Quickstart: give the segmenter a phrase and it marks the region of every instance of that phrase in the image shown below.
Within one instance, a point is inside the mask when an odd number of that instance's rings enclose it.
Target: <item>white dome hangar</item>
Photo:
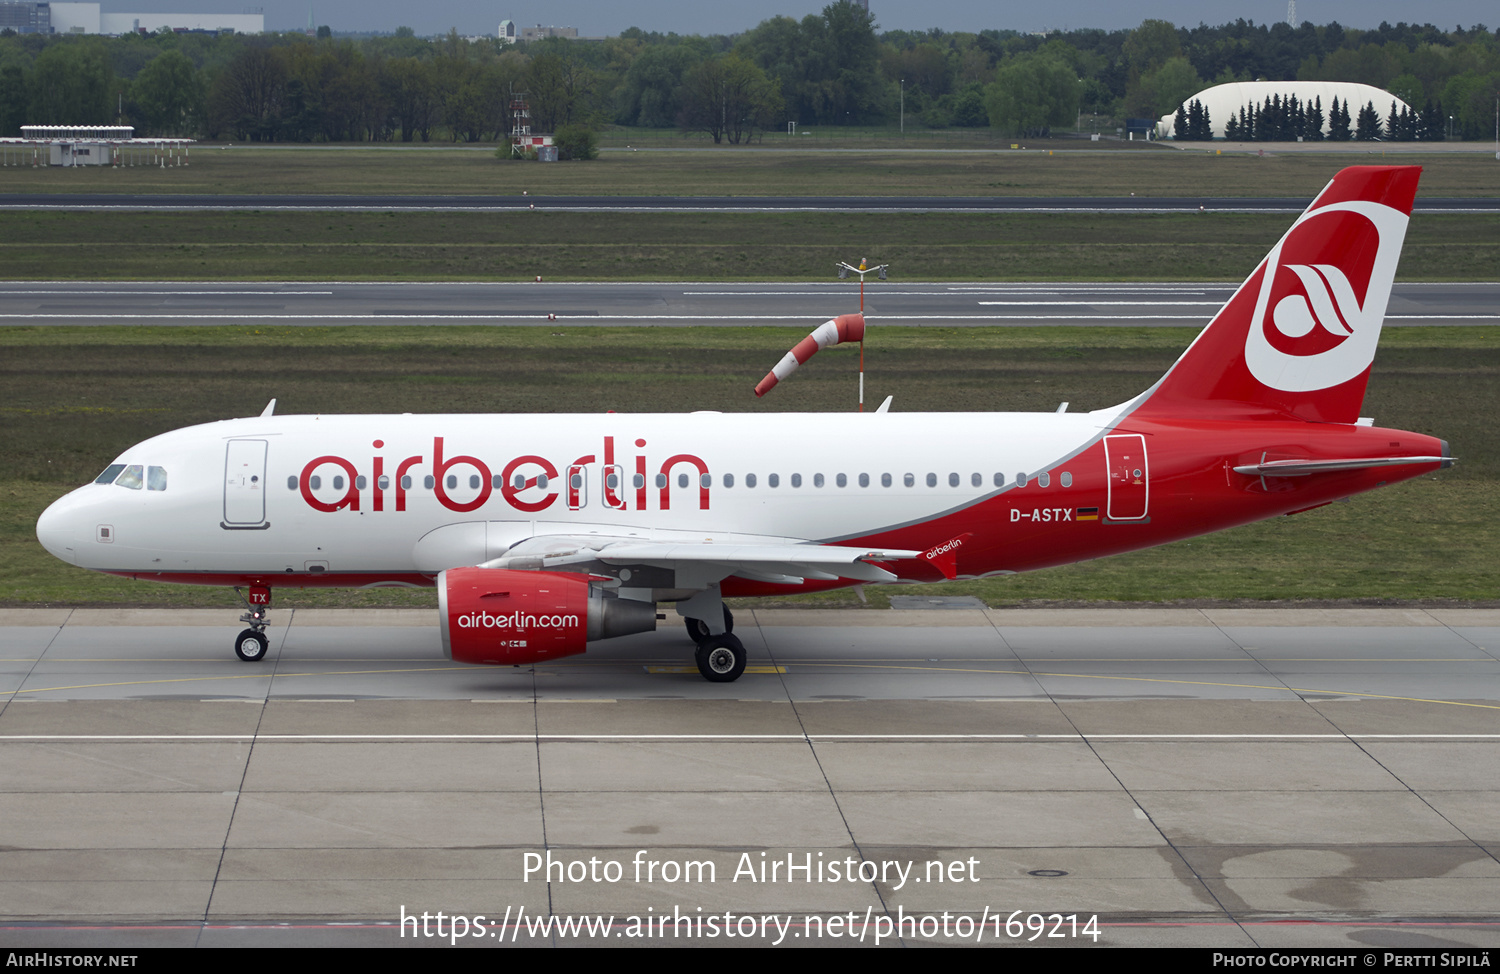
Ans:
[[[1279,96],[1283,101],[1294,95],[1302,104],[1311,104],[1319,98],[1324,116],[1324,133],[1328,133],[1328,117],[1332,102],[1336,97],[1341,105],[1348,105],[1351,119],[1368,103],[1372,103],[1382,122],[1388,117],[1392,105],[1412,111],[1412,107],[1388,91],[1362,83],[1325,81],[1257,81],[1253,82],[1234,82],[1212,86],[1184,100],[1182,107],[1184,112],[1195,99],[1208,110],[1214,138],[1225,138],[1225,126],[1231,115],[1237,117],[1241,108],[1261,107],[1270,97]],[[1159,119],[1157,138],[1173,138],[1176,109]]]

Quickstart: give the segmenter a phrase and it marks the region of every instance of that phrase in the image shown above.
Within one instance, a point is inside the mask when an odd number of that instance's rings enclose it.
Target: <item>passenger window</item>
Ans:
[[[802,477],[800,473],[795,473],[791,475],[791,486],[795,488],[801,487],[802,483]]]
[[[117,486],[138,490],[143,486],[143,467],[139,465],[131,465],[126,467],[124,471],[115,482]]]
[[[997,472],[993,476],[993,482],[995,487],[1003,487],[1005,483],[1005,478],[1003,473]]]
[[[937,487],[937,474],[930,472],[926,476],[926,483],[928,487]]]
[[[773,473],[768,475],[768,487],[775,488],[779,486],[779,474]]]
[[[632,485],[637,489],[645,487],[646,483],[645,475],[641,473],[637,473],[632,476]]]
[[[383,475],[377,479],[377,488],[383,491],[389,488],[390,484],[389,476]]]
[[[881,483],[883,487],[888,487],[892,486],[892,475],[889,473],[883,473],[881,476]]]
[[[745,476],[745,484],[747,488],[753,488],[756,486],[757,480],[755,473],[747,473]]]
[[[866,489],[870,483],[870,479],[868,473],[860,473],[858,479],[859,486]]]
[[[112,484],[119,475],[125,468],[125,464],[112,464],[105,469],[96,479],[93,483],[100,484]]]
[[[446,487],[449,489],[456,489],[458,485],[457,476],[449,474],[445,479]],[[335,487],[339,486],[336,481]]]
[[[345,483],[344,477],[340,475],[336,475],[333,479],[332,483],[335,490],[343,490]]]
[[[915,482],[915,477],[913,473],[906,473],[903,479],[904,485],[909,488],[914,486]]]
[[[973,472],[971,479],[971,485],[976,488],[977,488],[982,486],[982,475],[977,472]]]
[[[296,490],[298,481],[297,476],[293,475],[287,477],[287,486],[289,490]]]
[[[423,485],[425,489],[432,490],[435,486],[435,479],[431,474],[424,477]]]
[[[1027,475],[1023,472],[1017,474],[1016,479],[1016,483],[1018,487],[1025,487],[1027,484]]]
[[[1060,474],[1060,483],[1063,488],[1070,488],[1072,485],[1072,477],[1070,472],[1065,471]]]
[[[317,490],[321,488],[321,477],[317,475],[313,475],[309,477],[309,487],[313,490]]]
[[[665,474],[658,473],[655,478],[655,485],[658,489],[667,487],[668,480]]]
[[[363,475],[358,475],[355,480],[356,489],[364,490],[367,483],[366,477]]]
[[[402,490],[411,490],[413,481],[410,475],[403,475],[400,480],[400,485]]]
[[[712,478],[710,474],[705,473],[699,476],[700,486],[703,488],[710,488],[712,483]]]
[[[165,491],[167,488],[167,473],[164,467],[157,466],[149,466],[147,469],[147,489],[153,491]]]
[[[491,479],[492,489],[498,490],[503,488],[503,477],[499,474],[494,474]]]
[[[539,473],[536,479],[537,487],[544,490],[548,487],[549,479],[547,475],[543,473]]]
[[[683,472],[678,478],[679,487],[684,488],[688,487],[689,483],[689,476]]]
[[[1045,488],[1050,485],[1050,475],[1046,471],[1038,475],[1037,482],[1040,487]]]
[[[836,486],[842,488],[847,486],[847,478],[845,474],[841,473],[836,476]]]
[[[723,486],[731,489],[734,485],[735,476],[731,473],[727,473],[723,475]]]

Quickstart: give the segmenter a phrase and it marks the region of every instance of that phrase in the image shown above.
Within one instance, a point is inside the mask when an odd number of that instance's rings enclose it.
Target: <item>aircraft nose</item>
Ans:
[[[75,495],[71,493],[54,502],[42,513],[37,522],[36,531],[38,540],[47,551],[56,557],[71,564],[77,564],[77,526],[79,522]]]

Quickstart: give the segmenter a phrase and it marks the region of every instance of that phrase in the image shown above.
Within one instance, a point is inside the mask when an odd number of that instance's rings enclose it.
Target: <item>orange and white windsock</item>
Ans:
[[[808,360],[822,348],[848,342],[863,342],[865,325],[862,314],[848,314],[826,321],[795,346],[755,387],[755,394],[759,397],[763,396]]]

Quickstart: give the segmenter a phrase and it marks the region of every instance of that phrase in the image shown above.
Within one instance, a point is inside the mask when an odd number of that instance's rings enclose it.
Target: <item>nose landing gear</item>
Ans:
[[[249,627],[241,632],[235,639],[234,650],[239,659],[246,662],[257,662],[263,659],[268,651],[269,641],[264,632],[268,626],[268,614],[271,598],[270,587],[262,585],[253,585],[249,587],[248,599],[237,586],[234,591],[248,610],[240,616],[240,621],[249,623]]]
[[[264,633],[254,628],[247,628],[240,633],[235,642],[235,654],[244,662],[257,662],[264,658],[268,650],[269,641]]]

